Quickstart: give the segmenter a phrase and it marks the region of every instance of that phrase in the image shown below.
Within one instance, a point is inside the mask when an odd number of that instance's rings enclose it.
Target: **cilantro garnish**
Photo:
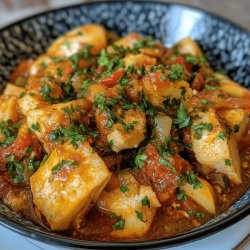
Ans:
[[[191,64],[195,65],[199,64],[199,60],[196,56],[188,55],[185,57],[185,61],[188,63],[192,63]]]
[[[90,59],[91,55],[90,51],[93,46],[91,45],[85,45],[85,46],[81,51],[70,56],[69,59],[70,60],[72,61],[72,67],[75,69],[77,69],[79,59]]]
[[[121,218],[121,219],[117,221],[112,225],[112,229],[113,231],[120,230],[124,229],[125,224],[125,220]]]
[[[37,121],[35,124],[34,122],[31,126],[32,129],[36,131],[40,132],[40,125]]]
[[[63,68],[62,67],[58,67],[57,70],[59,76],[62,76],[63,74]]]
[[[202,99],[201,102],[204,106],[210,106],[214,105],[214,103],[204,99]]]
[[[76,148],[78,147],[79,142],[83,142],[87,141],[87,137],[83,134],[88,134],[89,131],[86,128],[83,124],[77,124],[72,125],[68,125],[68,127],[66,128],[59,127],[56,129],[51,131],[49,138],[50,140],[54,140],[58,142],[62,142],[66,140],[69,140],[72,145]],[[98,135],[96,134],[95,133],[96,136],[95,137]]]
[[[219,89],[219,86],[205,85],[204,89],[207,90],[213,91]]]
[[[61,162],[54,166],[51,170],[53,175],[57,174],[61,169],[67,166],[74,167],[78,166],[79,163],[75,161],[66,160],[62,160]]]
[[[7,162],[7,166],[6,164],[8,170],[8,174],[13,177],[13,182],[14,184],[18,184],[23,181],[24,177],[23,175],[24,167],[20,162],[14,159],[14,155],[11,155]]]
[[[194,189],[202,188],[203,186],[203,185],[199,180],[196,175],[192,172],[188,172],[184,175],[187,182],[189,184],[193,186],[193,190]]]
[[[141,169],[144,165],[145,160],[147,160],[148,156],[144,153],[144,149],[142,148],[140,149],[139,150],[135,158],[135,169]]]
[[[129,192],[127,191],[129,190],[127,186],[121,185],[120,187],[120,191],[123,193]]]
[[[22,123],[18,123],[14,124],[12,120],[8,119],[10,120],[5,121],[1,121],[0,124],[0,130],[4,136],[4,140],[0,142],[0,147],[9,145],[10,144],[14,142],[17,136],[19,128],[20,128],[21,124]]]
[[[178,110],[177,111],[177,118],[174,119],[174,124],[178,125],[178,128],[181,128],[188,127],[190,123],[190,118],[187,114],[187,112],[185,108],[182,103],[181,104]]]
[[[136,210],[135,212],[137,216],[137,218],[141,221],[145,223],[144,219],[143,218],[143,213],[140,211]]]
[[[184,71],[184,68],[179,64],[176,64],[172,65],[170,69],[169,78],[173,81],[175,81],[180,80]]]
[[[149,201],[148,196],[145,196],[141,201],[142,206],[146,206],[146,207],[150,208],[150,199]]]
[[[235,124],[237,125],[234,125],[233,132],[236,133],[239,131],[239,125]]]
[[[228,137],[227,136],[223,131],[220,131],[218,135],[218,138],[224,140]]]
[[[33,171],[36,171],[38,168],[41,162],[42,161],[36,160],[33,158],[29,158],[28,161],[28,168]]]
[[[177,195],[177,200],[181,200],[182,199],[186,200],[187,198],[187,197],[184,190],[180,189],[179,188]]]
[[[195,130],[195,135],[194,135],[196,139],[201,139],[202,135],[202,131],[205,130],[211,131],[213,128],[212,124],[210,123],[199,123],[201,124],[193,125],[194,132]]]
[[[56,103],[60,101],[60,98],[55,98],[51,97],[51,93],[55,92],[54,91],[54,90],[49,84],[45,84],[40,91],[40,93],[44,99],[44,100],[52,103],[52,104]]]
[[[91,81],[90,79],[84,79],[81,87],[81,91],[83,95],[84,95],[87,90],[89,85],[90,85]]]
[[[134,53],[138,53],[141,51],[139,50],[145,47],[151,47],[153,46],[155,42],[153,41],[151,37],[144,37],[146,38],[139,39],[133,46],[132,50]]]
[[[231,161],[229,159],[225,159],[225,165],[227,166],[231,166]]]

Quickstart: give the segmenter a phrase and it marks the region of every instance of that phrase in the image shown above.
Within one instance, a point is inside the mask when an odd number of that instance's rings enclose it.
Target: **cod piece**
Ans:
[[[203,112],[199,113],[198,118],[194,119],[191,131],[192,131],[192,148],[195,154],[196,160],[205,166],[203,167],[209,167],[215,170],[228,176],[228,177],[233,183],[238,184],[242,183],[241,176],[241,172],[239,154],[238,150],[237,145],[234,138],[228,135],[225,130],[225,126],[220,122],[219,118],[216,113],[213,109],[209,109],[207,112]]]
[[[230,127],[231,128],[233,137],[238,141],[241,139],[246,130],[250,119],[248,113],[243,109],[230,109],[222,111],[221,110],[220,114],[226,121],[226,122]]]
[[[55,134],[58,128],[67,128],[70,124],[71,120],[76,120],[84,123],[86,120],[88,111],[91,109],[91,103],[84,99],[79,99],[71,102],[55,104],[44,108],[38,109],[30,110],[27,115],[27,121],[28,125],[34,132],[40,141],[42,142],[47,153],[51,152],[58,143],[55,139]]]
[[[130,237],[141,236],[147,233],[153,221],[157,208],[161,206],[155,194],[150,186],[140,185],[136,180],[132,174],[126,170],[118,173],[117,179],[118,186],[115,186],[108,191],[104,190],[97,204],[99,208],[114,214],[119,218],[120,218],[113,226],[112,236],[121,238],[126,237]]]
[[[42,164],[34,175],[30,179],[31,190],[33,195],[33,202],[45,217],[49,224],[52,230],[67,230],[70,226],[74,227],[78,227],[86,213],[96,201],[106,185],[110,178],[111,174],[103,160],[93,150],[87,141],[83,143],[79,144],[77,148],[74,147],[70,144],[63,144],[56,147],[46,161]]]

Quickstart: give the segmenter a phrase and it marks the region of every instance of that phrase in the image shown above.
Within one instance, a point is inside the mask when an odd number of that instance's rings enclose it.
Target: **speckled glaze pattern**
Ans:
[[[189,36],[195,39],[199,43],[212,66],[217,70],[223,70],[232,78],[248,88],[250,85],[250,34],[244,31],[231,23],[199,10],[180,5],[174,4],[142,2],[110,2],[106,3],[100,3],[84,4],[65,8],[48,12],[32,17],[9,26],[0,31],[0,86],[3,87],[7,80],[10,73],[16,66],[20,60],[27,58],[34,58],[38,55],[44,52],[51,42],[56,38],[64,33],[68,30],[83,24],[92,23],[100,23],[110,30],[114,31],[120,35],[124,35],[129,32],[136,32],[154,37],[169,46],[184,37]],[[234,219],[234,221],[250,212],[250,188],[240,199],[225,212],[202,226],[180,236],[171,237],[163,240],[145,243],[135,243],[123,244],[123,247],[144,247],[142,248],[172,244],[178,244],[201,237],[210,233],[214,230],[218,230]],[[22,218],[17,214],[9,210],[4,204],[0,203],[0,221],[13,230],[33,238],[41,240],[48,239],[59,245],[77,246],[81,245],[84,246],[93,247],[93,244],[85,241],[65,240],[63,237],[48,231]],[[120,245],[101,243],[102,248],[109,248]]]

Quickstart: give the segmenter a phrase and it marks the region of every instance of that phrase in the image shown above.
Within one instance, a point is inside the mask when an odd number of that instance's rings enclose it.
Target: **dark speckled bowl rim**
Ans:
[[[149,240],[134,242],[111,242],[79,240],[58,235],[59,236],[50,235],[50,232],[40,232],[30,227],[21,225],[16,222],[7,219],[0,213],[0,224],[9,229],[23,236],[49,244],[64,247],[77,248],[100,249],[110,249],[114,248],[127,249],[149,249],[167,247],[180,245],[206,237],[224,229],[238,222],[250,214],[250,201],[247,204],[233,212],[227,217],[226,217],[220,221],[208,226],[202,228],[198,228],[191,231],[174,236],[155,240]],[[49,13],[62,10],[65,10],[72,7],[94,5],[100,3],[112,4],[115,3],[137,3],[142,4],[153,3],[161,5],[178,6],[185,7],[195,11],[203,12],[213,18],[229,24],[245,33],[250,34],[250,31],[231,21],[223,17],[221,17],[203,9],[186,4],[176,3],[169,1],[149,1],[145,0],[129,1],[96,1],[65,6],[58,8],[54,8],[40,12],[26,18],[21,19],[1,28],[0,33],[20,23],[43,15]]]

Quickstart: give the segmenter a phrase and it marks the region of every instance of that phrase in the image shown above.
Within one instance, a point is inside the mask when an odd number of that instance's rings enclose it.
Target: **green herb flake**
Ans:
[[[239,125],[235,124],[237,125],[234,125],[233,132],[235,133],[239,132],[239,127],[240,129]]]
[[[162,75],[161,78],[164,82],[165,81],[167,80],[167,76],[166,75]]]
[[[135,212],[137,216],[137,218],[141,221],[145,223],[144,219],[143,218],[143,213],[140,211],[136,210]]]
[[[204,89],[207,90],[213,91],[219,89],[219,86],[205,85]]]
[[[129,191],[129,188],[123,185],[120,186],[120,191],[123,193],[125,193]]]
[[[141,169],[144,165],[145,159],[146,161],[148,157],[144,152],[143,154],[143,149],[140,149],[137,154],[135,158],[135,169]]]
[[[8,173],[12,178],[15,185],[20,183],[22,182],[24,178],[23,174],[24,170],[24,166],[18,161],[14,159],[14,155],[11,155],[7,162],[6,166],[8,171]]]
[[[139,50],[145,47],[152,47],[154,44],[154,42],[151,37],[146,37],[144,38],[143,38],[139,40],[135,43],[134,44],[132,50],[134,53],[138,53],[141,51]]]
[[[199,180],[196,175],[192,172],[187,172],[185,175],[185,177],[187,181],[187,183],[193,186],[193,189],[203,188],[203,185]]]
[[[141,201],[142,206],[146,206],[146,207],[150,208],[150,199],[149,201],[148,196],[145,196]]]
[[[143,74],[143,70],[142,65],[140,68],[139,66],[136,70],[137,75],[138,73],[138,76],[142,76]]]
[[[229,167],[231,166],[231,161],[229,159],[225,159],[225,165]]]
[[[58,75],[61,76],[63,75],[63,68],[62,67],[58,67],[57,70]]]
[[[77,124],[75,121],[75,124],[70,125],[66,128],[59,127],[56,129],[51,131],[50,135],[47,137],[51,140],[54,140],[60,142],[62,142],[66,140],[69,140],[71,144],[72,144],[74,148],[78,148],[78,144],[81,142],[83,142],[87,141],[86,133],[87,134],[89,133],[88,129],[83,125],[85,124]]]
[[[201,100],[202,105],[207,106],[213,106],[214,104],[214,103],[204,99]]]
[[[90,84],[91,80],[89,79],[84,79],[82,84],[81,87],[81,91],[84,95],[85,94]]]
[[[65,41],[64,44],[68,50],[69,48],[70,50],[71,45],[70,41]]]
[[[114,141],[112,140],[110,140],[108,144],[109,148],[113,149],[112,148],[113,144],[114,146]]]
[[[218,138],[222,140],[224,140],[228,137],[227,136],[223,131],[220,131],[218,135]]]
[[[51,104],[57,103],[60,99],[55,98],[51,97],[51,93],[55,92],[54,91],[54,89],[48,84],[46,84],[41,88],[40,93],[44,99],[44,100],[53,103]]]
[[[37,121],[35,124],[34,122],[31,126],[32,129],[36,131],[40,132],[40,125]]]
[[[38,168],[39,167],[41,162],[38,160],[33,159],[35,158],[29,158],[28,161],[28,167],[30,170],[35,172]]]
[[[115,231],[119,230],[123,230],[125,225],[125,220],[121,218],[121,219],[115,222],[112,226],[112,230]]]
[[[177,118],[174,119],[174,124],[178,125],[178,128],[181,128],[188,127],[190,123],[190,118],[187,114],[187,110],[185,108],[182,103],[181,104],[178,110],[177,111]]]
[[[213,127],[211,123],[199,123],[201,124],[193,125],[194,132],[195,130],[195,135],[194,135],[196,139],[201,139],[202,135],[202,131],[205,130],[210,131],[214,128]]]
[[[71,167],[75,167],[78,166],[79,163],[75,161],[66,160],[62,160],[59,164],[55,165],[51,170],[53,175],[57,174],[61,169],[67,166]]]
[[[175,81],[180,80],[184,71],[184,68],[179,64],[176,64],[172,65],[170,69],[169,78],[173,81]]]
[[[181,87],[181,95],[184,96],[186,92],[186,88],[185,87]]]
[[[188,55],[185,57],[185,61],[188,63],[191,63],[193,65],[198,65],[199,64],[199,60],[196,56]]]
[[[180,189],[179,190],[177,194],[177,200],[182,200],[180,199],[186,200],[187,198],[187,197],[184,190]]]
[[[15,141],[18,133],[18,131],[21,125],[21,123],[19,122],[15,124],[14,124],[12,120],[8,119],[7,121],[1,121],[0,124],[0,130],[4,136],[4,140],[2,141],[0,141],[0,147],[4,146],[8,146],[9,145]]]
[[[231,130],[230,126],[227,125],[226,127],[226,131],[227,135],[230,135],[232,131],[232,128]]]
[[[42,69],[47,67],[49,65],[44,61],[43,60],[40,64],[40,66]]]

